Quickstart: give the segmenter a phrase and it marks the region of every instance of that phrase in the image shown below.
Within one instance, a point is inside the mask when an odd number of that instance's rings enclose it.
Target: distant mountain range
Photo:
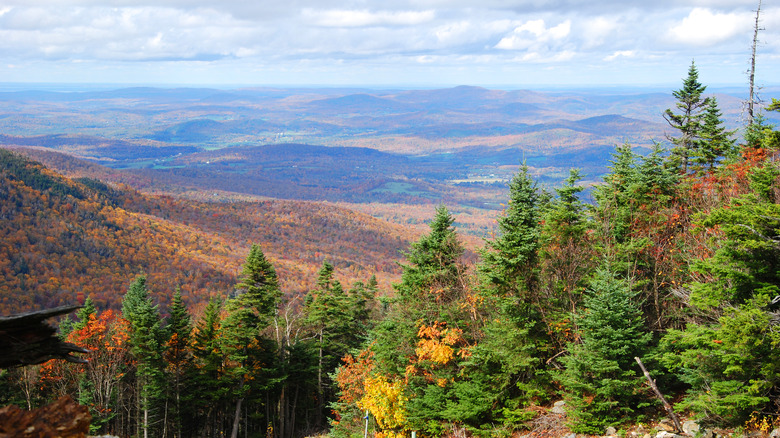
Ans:
[[[541,183],[554,185],[567,175],[569,167],[581,168],[586,184],[597,182],[607,169],[610,154],[616,145],[630,142],[640,154],[656,141],[663,141],[669,129],[660,114],[675,103],[671,93],[641,93],[505,91],[463,86],[432,90],[298,89],[259,88],[228,90],[197,88],[164,89],[130,88],[107,91],[69,92],[20,91],[0,93],[0,145],[51,149],[117,169],[124,169],[149,185],[135,188],[174,190],[175,186],[198,190],[220,190],[267,197],[363,203],[372,202],[442,203],[492,208],[499,207],[508,180],[524,160]],[[735,95],[719,94],[719,101],[729,126],[737,126],[742,103]]]

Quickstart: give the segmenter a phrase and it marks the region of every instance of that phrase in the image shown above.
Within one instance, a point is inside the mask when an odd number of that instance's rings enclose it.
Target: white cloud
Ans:
[[[306,19],[319,26],[328,27],[355,27],[378,26],[411,26],[429,22],[436,16],[434,10],[414,11],[378,11],[374,12],[367,10],[325,10],[305,9],[302,14]]]
[[[632,50],[619,50],[621,51],[616,51],[609,55],[603,58],[604,61],[614,61],[614,60],[622,57],[625,58],[632,58],[636,56],[636,51]]]
[[[727,41],[740,34],[746,35],[751,29],[751,16],[747,13],[720,13],[704,8],[694,8],[683,20],[669,30],[669,36],[673,41],[684,44],[704,47],[711,46]]]
[[[618,29],[618,17],[597,16],[595,17],[583,20],[582,25],[582,32],[583,46],[587,48],[592,48],[600,46],[609,40],[610,36],[614,36],[615,31]]]
[[[262,72],[284,78],[287,71],[299,71],[327,84],[326,75],[355,78],[373,68],[387,68],[386,77],[411,76],[420,67],[433,82],[455,71],[493,79],[490,72],[505,72],[512,77],[525,77],[522,65],[551,66],[556,74],[594,68],[607,80],[603,69],[629,69],[637,65],[654,67],[634,70],[654,81],[667,72],[676,83],[679,73],[673,66],[685,68],[694,56],[704,76],[708,62],[722,71],[734,64],[733,81],[741,81],[751,35],[756,0],[607,0],[596,2],[585,0],[302,0],[287,2],[221,0],[0,0],[0,57],[8,64],[40,68],[39,78],[69,73],[76,79],[80,67],[84,76],[94,78],[105,64],[122,71],[173,71],[181,65],[180,77],[188,77],[194,63],[202,73],[211,68],[228,71]],[[771,74],[780,44],[780,6],[764,2],[759,50],[763,73]]]
[[[558,40],[561,40],[569,35],[571,30],[571,21],[567,20],[555,26],[548,28],[542,19],[528,21],[515,28],[511,34],[504,37],[495,45],[496,48],[507,50],[526,50]]]

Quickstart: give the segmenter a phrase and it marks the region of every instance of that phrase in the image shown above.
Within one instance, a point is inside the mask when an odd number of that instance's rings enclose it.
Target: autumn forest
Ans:
[[[538,179],[531,162],[520,161],[483,240],[459,231],[459,217],[444,202],[432,203],[428,194],[381,195],[402,209],[425,211],[426,220],[415,224],[390,223],[373,215],[333,202],[269,198],[191,196],[199,170],[187,190],[170,189],[188,171],[184,161],[223,160],[219,172],[238,172],[227,149],[170,159],[164,175],[99,166],[59,151],[22,145],[0,150],[0,308],[2,315],[74,303],[84,304],[76,313],[56,321],[61,338],[88,350],[86,365],[56,360],[0,372],[0,403],[35,408],[67,394],[90,409],[92,433],[132,437],[240,437],[296,438],[321,434],[335,438],[380,437],[474,437],[553,436],[566,432],[600,435],[610,426],[624,432],[637,424],[655,424],[668,414],[637,363],[643,362],[678,414],[707,427],[761,433],[780,427],[780,132],[760,113],[738,130],[726,126],[718,101],[699,80],[694,63],[660,122],[670,127],[667,140],[637,147],[628,141],[611,149],[601,181],[588,181],[576,167],[554,181]],[[408,179],[421,187],[436,164],[393,157],[421,173]],[[354,187],[338,200],[355,201],[367,187],[396,187],[398,181],[381,180]],[[482,181],[479,198],[496,196],[495,181]],[[199,194],[230,190],[230,179],[222,187],[201,185]],[[563,399],[566,416],[549,416],[552,405]],[[182,129],[156,132],[162,138],[185,135]],[[777,115],[780,101],[774,100],[764,111]],[[478,203],[458,196],[461,207]]]

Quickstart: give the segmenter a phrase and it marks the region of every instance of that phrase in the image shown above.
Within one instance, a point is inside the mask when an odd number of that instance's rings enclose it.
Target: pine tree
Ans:
[[[192,383],[188,379],[192,372],[192,353],[190,344],[192,331],[191,318],[183,302],[180,290],[177,286],[169,311],[169,316],[167,320],[167,329],[169,336],[165,351],[165,361],[167,365],[168,385],[168,395],[173,406],[171,417],[176,436],[182,436],[182,414],[184,403],[190,398],[187,392]]]
[[[543,268],[545,280],[544,289],[549,301],[548,312],[555,314],[548,317],[548,325],[562,323],[553,319],[568,319],[568,314],[576,311],[582,286],[582,280],[592,267],[593,248],[588,236],[588,230],[592,227],[587,218],[585,206],[578,196],[585,188],[578,184],[582,177],[578,169],[572,169],[568,178],[564,181],[564,185],[556,189],[557,197],[550,204],[543,217],[544,225],[542,229],[543,242],[542,251]]]
[[[735,131],[727,131],[721,119],[721,112],[715,97],[711,97],[707,99],[708,103],[703,115],[703,119],[700,136],[697,142],[696,154],[693,158],[693,162],[699,167],[712,171],[721,158],[726,157],[734,157],[735,153],[735,142],[731,137]]]
[[[629,239],[636,207],[633,203],[632,191],[638,180],[638,158],[630,144],[625,144],[616,148],[611,161],[610,173],[604,176],[604,183],[596,187],[593,193],[596,203],[594,210],[601,229],[602,236],[608,240],[605,246],[625,244]]]
[[[137,423],[145,438],[149,436],[150,429],[162,410],[160,403],[163,397],[164,387],[163,360],[162,356],[165,342],[164,333],[161,327],[161,320],[157,305],[153,305],[147,289],[145,276],[139,276],[130,286],[123,299],[122,306],[123,317],[128,321],[130,328],[130,339],[131,351],[137,362],[136,369],[137,391],[137,407],[140,412]]]
[[[414,306],[420,305],[430,308],[422,311],[438,313],[435,309],[439,304],[453,301],[459,296],[463,289],[462,276],[464,268],[460,260],[464,250],[458,239],[453,226],[454,219],[446,207],[441,206],[436,209],[435,217],[430,224],[430,232],[411,245],[411,249],[406,255],[409,264],[402,266],[403,270],[401,283],[394,286],[398,289],[400,305],[405,306],[409,305]],[[429,307],[435,304],[434,308]]]
[[[225,364],[225,356],[222,351],[221,326],[221,318],[222,304],[219,300],[212,298],[208,303],[201,318],[198,322],[193,335],[193,354],[196,365],[191,381],[198,390],[197,395],[191,402],[191,409],[195,411],[195,415],[191,424],[187,424],[185,429],[204,436],[213,436],[224,435],[223,431],[217,424],[220,409],[226,397],[224,380]]]
[[[670,126],[680,132],[678,137],[666,136],[675,146],[672,150],[672,155],[675,159],[676,165],[683,173],[687,173],[691,158],[696,154],[695,150],[701,134],[702,124],[702,111],[708,103],[708,99],[703,99],[702,95],[706,88],[698,80],[698,71],[693,60],[692,62],[682,88],[673,92],[673,96],[677,99],[676,107],[679,113],[675,113],[669,108],[664,113],[664,117]]]
[[[523,165],[510,183],[508,205],[498,222],[499,235],[493,240],[486,243],[486,248],[482,252],[482,262],[478,268],[481,275],[485,316],[484,338],[475,348],[472,362],[477,365],[475,371],[468,373],[473,376],[490,376],[486,379],[475,379],[472,391],[481,386],[482,397],[498,400],[512,406],[503,412],[504,421],[510,422],[516,416],[521,403],[544,393],[544,373],[540,372],[542,354],[539,350],[547,340],[539,309],[549,305],[538,296],[539,257],[541,226],[541,213],[544,197],[528,173],[528,167]]]
[[[240,422],[242,405],[248,395],[255,395],[268,388],[272,366],[275,357],[273,344],[262,332],[269,326],[276,312],[281,295],[276,273],[272,265],[266,258],[258,245],[253,245],[242,269],[242,273],[237,287],[239,295],[229,300],[227,304],[227,315],[222,326],[222,349],[231,363],[228,378],[233,381],[233,392],[235,400],[235,412],[231,438],[237,438]],[[247,379],[251,374],[253,379]]]
[[[589,286],[590,294],[584,302],[585,309],[577,319],[582,342],[569,345],[569,355],[563,359],[566,369],[561,379],[570,411],[567,415],[572,431],[579,433],[602,433],[607,426],[616,425],[631,415],[638,406],[636,391],[642,381],[633,358],[643,356],[652,335],[644,331],[644,324],[639,304],[634,301],[635,294],[624,280],[617,279],[608,269],[599,268]]]
[[[482,254],[482,262],[480,270],[489,288],[494,289],[499,296],[526,296],[533,292],[538,274],[538,253],[540,245],[540,192],[536,184],[530,177],[527,166],[523,165],[510,183],[508,204],[503,214],[498,220],[499,237],[486,243],[486,247]]]

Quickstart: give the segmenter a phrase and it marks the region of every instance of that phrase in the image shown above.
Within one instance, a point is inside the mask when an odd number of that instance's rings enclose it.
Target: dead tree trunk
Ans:
[[[679,419],[672,409],[671,405],[667,402],[665,398],[659,390],[655,382],[652,378],[639,357],[635,357],[636,362],[637,362],[644,374],[658,399],[661,401],[665,409],[671,418],[673,422],[677,432],[682,432],[682,427],[680,423]]]
[[[752,42],[752,47],[750,63],[751,63],[749,73],[749,87],[748,110],[748,125],[752,124],[754,120],[754,111],[755,95],[754,91],[755,79],[755,74],[756,54],[758,38],[761,4],[761,0],[759,0],[758,9],[757,7],[754,28],[754,34]]]

